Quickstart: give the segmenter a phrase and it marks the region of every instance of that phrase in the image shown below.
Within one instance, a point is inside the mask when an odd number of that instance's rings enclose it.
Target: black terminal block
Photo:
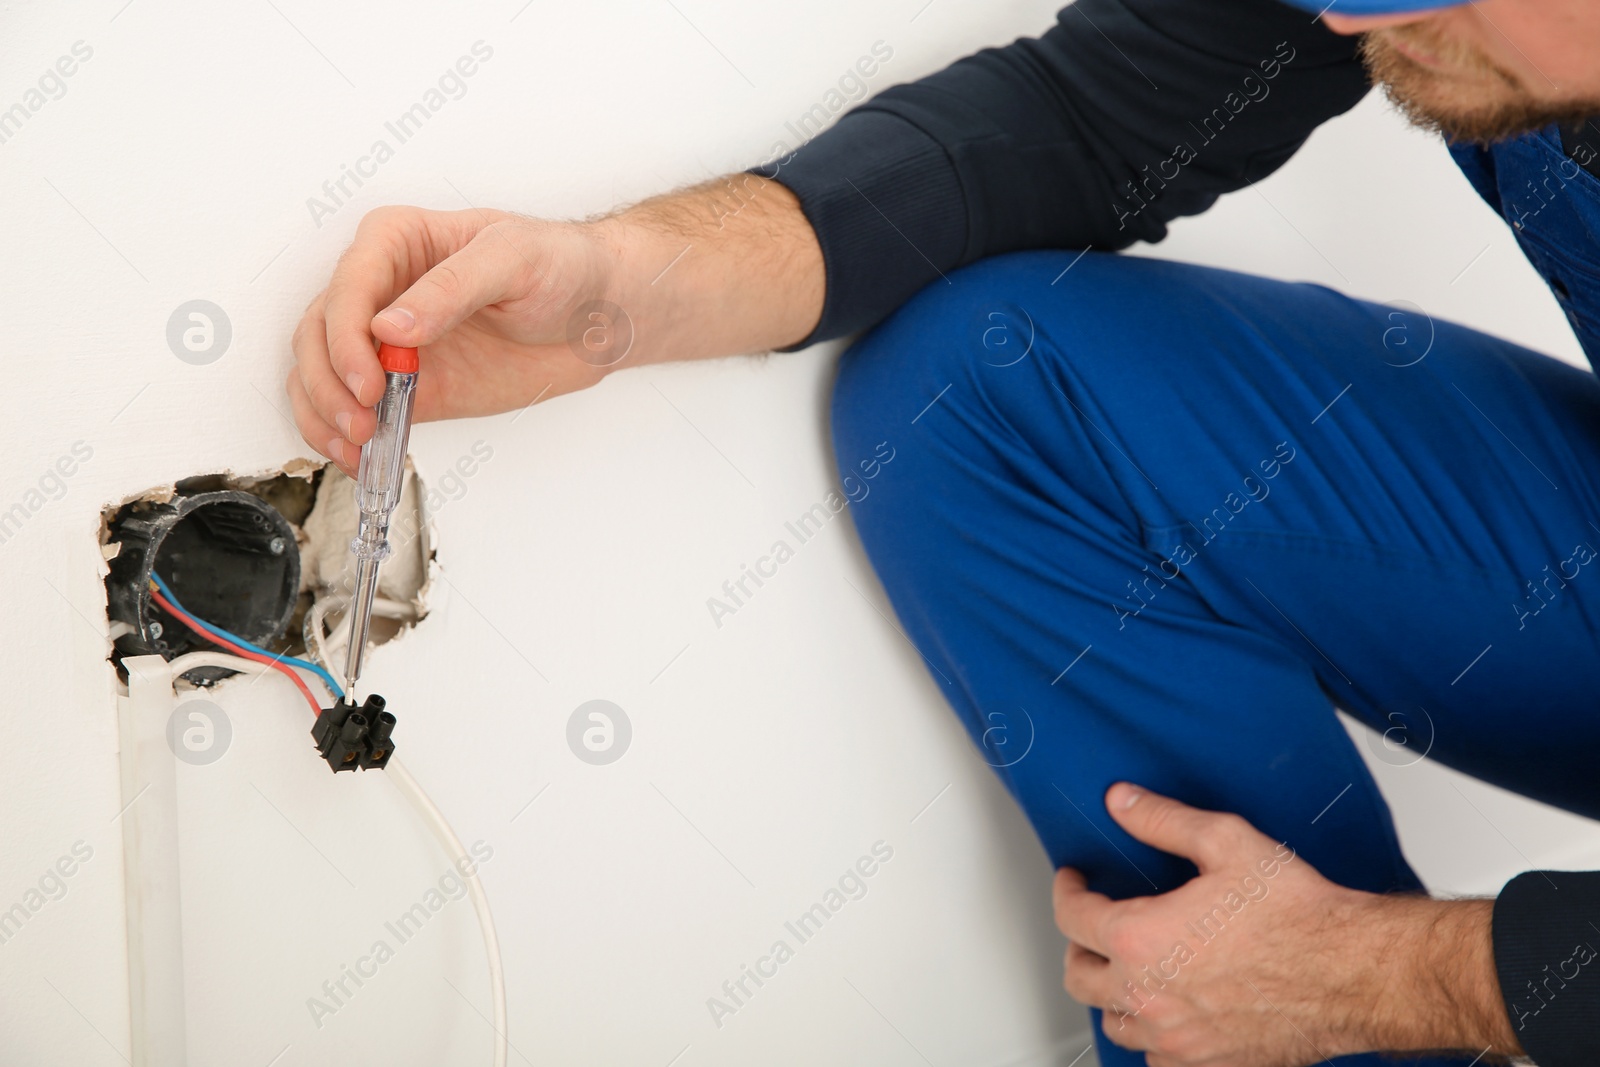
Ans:
[[[331,707],[320,712],[311,732],[319,754],[327,761],[334,772],[361,769],[382,769],[391,757],[395,747],[391,737],[397,718],[386,710],[386,702],[382,696],[373,693],[359,706],[340,699]]]

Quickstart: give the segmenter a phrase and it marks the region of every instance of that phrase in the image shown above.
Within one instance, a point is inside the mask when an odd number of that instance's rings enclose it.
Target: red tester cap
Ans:
[[[382,343],[378,352],[379,361],[384,370],[391,373],[416,373],[419,367],[418,350],[414,348],[404,348]]]

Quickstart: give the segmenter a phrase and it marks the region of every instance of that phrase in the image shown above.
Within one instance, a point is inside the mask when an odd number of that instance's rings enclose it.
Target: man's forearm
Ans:
[[[821,315],[826,285],[822,255],[815,235],[794,195],[779,183],[751,174],[741,174],[643,202],[595,223],[617,264],[610,297],[630,318],[636,339],[636,362],[702,358],[769,350],[794,344],[809,335]]]
[[[1379,980],[1364,999],[1371,1007],[1352,1022],[1362,1050],[1377,1048],[1394,1050],[1457,1049],[1484,1050],[1487,1057],[1522,1055],[1522,1049],[1513,1033],[1500,992],[1491,937],[1493,900],[1439,900],[1423,897],[1384,895],[1367,898],[1352,920],[1369,955],[1364,963]]]

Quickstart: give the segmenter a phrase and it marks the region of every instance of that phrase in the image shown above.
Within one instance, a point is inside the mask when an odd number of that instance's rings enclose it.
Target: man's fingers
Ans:
[[[315,410],[301,381],[298,369],[291,369],[286,380],[286,387],[294,413],[297,427],[308,444],[318,452],[331,460],[348,474],[355,477],[354,464],[359,458],[359,449],[349,443],[344,436],[326,423]]]
[[[1102,1028],[1107,1039],[1120,1047],[1133,1051],[1147,1051],[1149,1047],[1148,1033],[1140,1024],[1139,1017],[1135,1014],[1117,1009],[1105,1010],[1102,1021]],[[1149,1066],[1148,1056],[1145,1063]]]
[[[482,218],[476,212],[440,212],[392,205],[369,212],[360,222],[355,238],[336,266],[324,303],[328,357],[334,373],[363,408],[374,405],[383,392],[383,374],[373,346],[373,316],[431,265],[463,247],[482,226]]]
[[[383,392],[384,379],[370,332],[371,315],[389,294],[389,286],[385,283],[381,293],[372,291],[368,284],[363,283],[358,287],[337,275],[329,287],[325,310],[325,343],[329,370],[362,408],[374,405]]]
[[[327,454],[325,430],[331,426],[354,445],[371,435],[375,420],[371,412],[359,402],[335,372],[330,363],[326,338],[327,328],[323,310],[323,300],[319,298],[307,311],[291,342],[296,359],[296,374],[290,377],[289,390],[292,399],[298,387],[305,401],[304,405],[297,405],[297,424],[302,434],[313,447]],[[311,423],[301,415],[302,411],[316,417]]]
[[[342,256],[331,278],[324,302],[326,348],[332,371],[363,408],[376,403],[383,390],[383,377],[370,332],[371,317],[424,265],[412,266],[426,229],[425,212],[406,208],[380,208],[364,216],[352,243]]]
[[[422,347],[435,342],[483,307],[528,292],[537,276],[529,254],[512,243],[514,238],[501,223],[482,228],[466,246],[430,269],[372,319],[371,330],[382,342],[409,347]]]
[[[1244,852],[1264,846],[1270,850],[1271,843],[1240,816],[1194,808],[1172,799],[1126,783],[1117,783],[1107,791],[1106,808],[1116,822],[1133,837],[1160,850],[1190,859],[1203,872],[1225,866]]]
[[[1068,995],[1086,1006],[1104,1007],[1112,998],[1110,961],[1076,942],[1069,942],[1064,959],[1063,986]]]
[[[1072,868],[1063,867],[1057,873],[1053,887],[1053,900],[1056,923],[1059,929],[1070,941],[1086,947],[1103,956],[1110,955],[1106,944],[1105,929],[1117,905],[1104,895],[1087,891],[1082,874]]]
[[[1148,1049],[1148,1034],[1139,1028],[1139,1016],[1132,1011],[1126,1001],[1125,990],[1114,989],[1113,969],[1110,962],[1077,944],[1069,944],[1065,961],[1064,987],[1067,993],[1082,1004],[1103,1009],[1102,1030],[1109,1040],[1121,1047],[1137,1051]]]

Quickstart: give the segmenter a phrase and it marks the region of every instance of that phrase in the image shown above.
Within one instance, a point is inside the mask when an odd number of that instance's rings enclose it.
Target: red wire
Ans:
[[[169,614],[182,622],[193,632],[204,640],[223,647],[243,658],[276,668],[289,677],[304,695],[315,714],[320,714],[323,709],[309,688],[292,667],[282,661],[252,652],[213,634],[207,632],[199,626],[194,618],[174,606],[155,589],[150,589],[150,597]]]

